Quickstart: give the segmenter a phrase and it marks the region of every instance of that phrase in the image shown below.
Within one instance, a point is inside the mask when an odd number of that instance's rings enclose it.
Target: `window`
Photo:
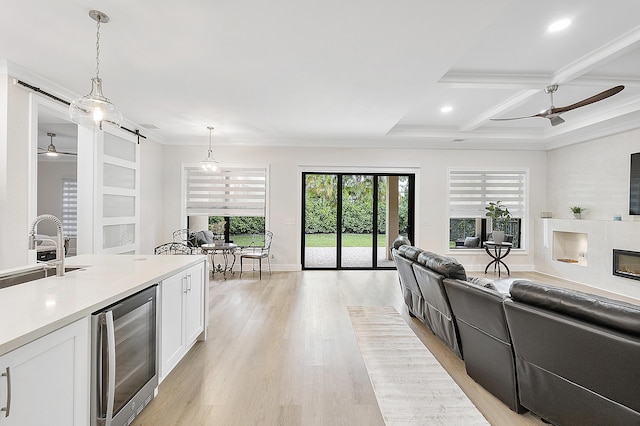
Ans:
[[[209,216],[208,220],[209,228],[212,231],[212,225],[221,221],[225,222],[224,240],[227,242],[231,242],[240,246],[248,246],[252,243],[257,243],[254,240],[254,235],[264,235],[265,231],[265,218],[262,216],[241,216],[231,217]]]
[[[62,204],[61,208],[62,214],[61,220],[64,235],[70,237],[77,237],[77,181],[74,179],[62,179]]]
[[[186,216],[208,216],[209,226],[222,220],[226,223],[224,236],[226,241],[241,245],[247,245],[251,240],[252,234],[264,234],[265,226],[267,191],[267,167],[226,167],[215,173],[204,172],[197,166],[186,166],[185,170],[186,176]]]
[[[489,237],[491,226],[490,222],[486,217],[485,207],[491,202],[501,201],[508,209],[512,217],[507,227],[507,234],[515,249],[521,247],[522,222],[525,214],[525,197],[527,171],[521,170],[449,170],[449,207],[450,229],[450,248],[479,248],[481,244],[475,245],[476,242],[480,243]]]
[[[203,172],[198,166],[185,167],[186,175],[186,215],[200,215],[228,217],[241,216],[265,216],[266,204],[267,168],[225,168],[216,173]]]

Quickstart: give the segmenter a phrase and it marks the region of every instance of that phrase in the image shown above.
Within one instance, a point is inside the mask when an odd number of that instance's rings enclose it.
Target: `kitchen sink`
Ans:
[[[8,275],[0,276],[0,289],[24,283],[36,280],[53,276],[56,276],[56,268],[45,267],[47,268],[32,269],[14,272]],[[81,267],[65,267],[65,273],[81,269]]]

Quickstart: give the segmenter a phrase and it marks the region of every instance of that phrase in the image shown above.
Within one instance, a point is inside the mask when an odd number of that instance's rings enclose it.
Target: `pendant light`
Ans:
[[[207,155],[205,159],[200,162],[200,166],[203,171],[210,172],[214,172],[218,171],[219,167],[219,162],[213,157],[211,145],[211,133],[214,128],[208,125],[207,129],[209,129],[209,147]]]
[[[96,10],[91,10],[88,15],[97,22],[96,45],[96,75],[92,79],[92,88],[89,94],[81,98],[75,100],[70,104],[69,111],[70,116],[73,121],[79,124],[87,126],[98,125],[101,131],[104,122],[120,127],[122,120],[122,114],[112,102],[102,94],[102,80],[99,76],[100,32],[100,27],[101,23],[109,23],[109,17],[105,14]]]

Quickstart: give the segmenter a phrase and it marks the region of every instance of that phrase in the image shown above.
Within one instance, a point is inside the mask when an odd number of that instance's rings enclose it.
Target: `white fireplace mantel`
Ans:
[[[537,219],[535,223],[534,236],[534,259],[536,271],[624,295],[636,298],[640,297],[640,281],[613,276],[613,249],[640,251],[640,222],[634,221],[620,221],[561,219]],[[554,232],[572,235],[586,234],[587,251],[580,251],[586,257],[579,263],[569,263],[556,260],[558,243],[556,240],[556,256],[554,256]]]

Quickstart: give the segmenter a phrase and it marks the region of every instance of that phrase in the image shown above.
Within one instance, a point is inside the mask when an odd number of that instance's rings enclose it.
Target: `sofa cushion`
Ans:
[[[392,246],[393,248],[398,249],[400,246],[405,245],[409,245],[410,247],[411,243],[410,241],[407,237],[400,235],[393,241]]]
[[[495,285],[494,286],[494,281],[490,279],[482,277],[478,277],[468,276],[467,281],[475,285],[481,286],[491,290],[497,291],[497,289]]]
[[[401,256],[413,261],[416,261],[418,257],[423,251],[422,249],[413,246],[407,245],[403,245],[398,248],[398,252]]]
[[[466,273],[464,268],[455,258],[443,256],[430,252],[424,251],[417,257],[417,262],[422,265],[449,278],[464,280],[466,280]]]
[[[513,300],[557,312],[640,337],[640,306],[595,295],[578,291],[559,288],[531,281],[517,280],[512,283],[510,292]]]

